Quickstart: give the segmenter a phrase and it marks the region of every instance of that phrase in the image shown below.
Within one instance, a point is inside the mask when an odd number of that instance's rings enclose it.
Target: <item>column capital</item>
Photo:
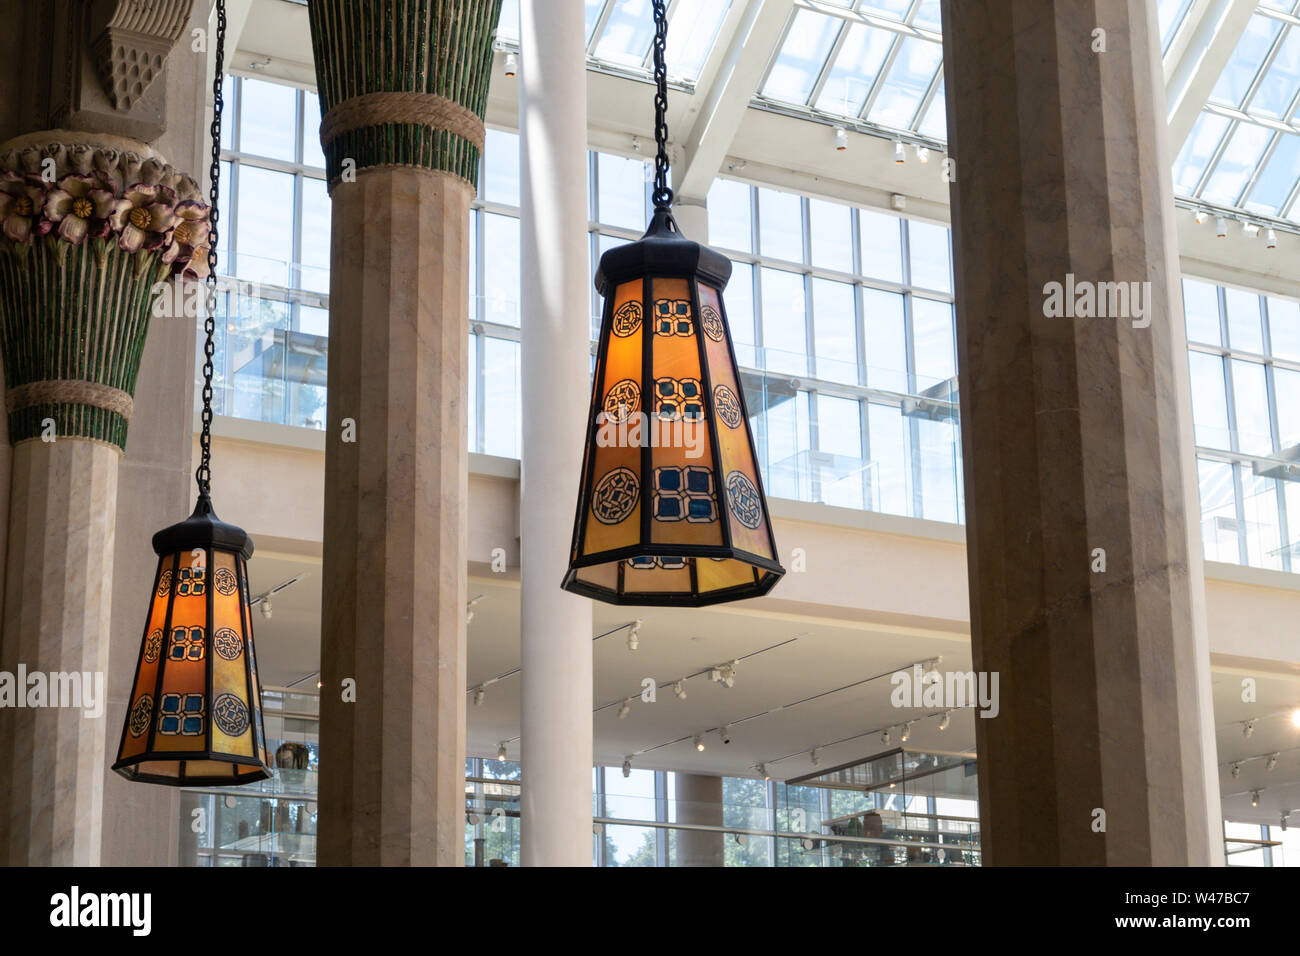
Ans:
[[[484,140],[484,115],[492,58],[491,42],[499,16],[501,0],[317,0],[309,8],[322,114],[320,133],[331,191],[347,173],[375,167],[412,167],[451,173],[477,187],[478,164]]]
[[[206,277],[210,213],[193,178],[174,168],[148,145],[126,138],[53,129],[0,143],[0,349],[5,365],[10,436],[13,443],[40,438],[72,438],[105,442],[124,450],[135,384],[157,284],[175,276]]]

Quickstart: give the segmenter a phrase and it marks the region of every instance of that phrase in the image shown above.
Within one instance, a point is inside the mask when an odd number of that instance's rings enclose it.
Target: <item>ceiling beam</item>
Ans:
[[[1181,35],[1171,49],[1171,60],[1166,65],[1166,99],[1169,121],[1169,145],[1171,158],[1178,155],[1212,89],[1217,82],[1256,8],[1256,0],[1200,0],[1188,14],[1187,19],[1179,31]]]
[[[683,197],[699,198],[705,195],[730,148],[768,63],[774,54],[779,38],[794,5],[794,0],[749,0],[731,37],[719,69],[711,84],[695,94],[702,97],[703,105],[684,144],[683,157],[674,164],[675,193]]]

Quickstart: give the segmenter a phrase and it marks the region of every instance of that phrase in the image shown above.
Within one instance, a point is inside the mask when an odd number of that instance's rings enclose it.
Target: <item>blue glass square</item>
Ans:
[[[200,732],[202,727],[202,718],[198,716],[189,716],[184,719],[183,724],[183,733],[188,734],[196,734]]]
[[[179,718],[172,716],[165,716],[161,719],[160,726],[160,732],[166,734],[173,734],[177,733],[179,726]]]
[[[713,512],[712,501],[705,499],[692,499],[689,503],[689,513],[690,517],[705,518],[710,518]]]
[[[657,517],[674,518],[681,517],[681,507],[680,502],[677,498],[662,497],[657,500],[657,509],[656,513]]]
[[[710,474],[707,470],[699,469],[691,469],[688,473],[688,490],[692,492],[703,493],[707,493],[710,489]]]
[[[177,713],[180,709],[180,700],[179,695],[169,694],[164,694],[160,706],[161,711],[165,713]]]
[[[669,491],[676,491],[680,489],[680,473],[675,469],[666,468],[659,471],[659,487],[664,490]]]

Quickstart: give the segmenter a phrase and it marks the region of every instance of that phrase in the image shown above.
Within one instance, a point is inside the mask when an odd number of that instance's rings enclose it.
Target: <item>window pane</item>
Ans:
[[[483,453],[512,458],[519,458],[520,440],[520,382],[519,343],[501,339],[486,337],[482,341],[484,351],[483,396],[484,439]]]
[[[768,379],[769,396],[765,419],[768,468],[767,485],[770,495],[797,500],[807,500],[810,493],[806,464],[810,443],[808,392],[803,390],[779,395],[773,393],[774,383]]]
[[[598,59],[624,66],[639,67],[649,50],[654,28],[650,0],[620,0],[615,4],[595,49],[595,54]]]
[[[1247,560],[1249,566],[1282,570],[1278,501],[1275,479],[1255,476],[1250,465],[1243,464],[1239,466],[1243,498],[1242,502],[1245,521]]]
[[[240,134],[240,151],[291,162],[296,160],[296,133],[298,128],[296,104],[298,91],[294,87],[243,77],[241,84],[243,97]]]
[[[914,359],[916,371],[916,389],[923,390],[956,375],[954,331],[951,305],[947,303],[913,297],[913,315]]]
[[[1229,346],[1235,351],[1247,351],[1260,354],[1264,352],[1263,343],[1260,304],[1260,298],[1257,294],[1237,289],[1227,288],[1225,292],[1225,301],[1228,323]]]
[[[1300,444],[1300,372],[1275,367],[1273,371],[1280,449],[1286,449]],[[1300,512],[1293,516],[1296,528],[1300,531]]]
[[[1300,361],[1300,302],[1272,297],[1268,297],[1267,304],[1269,319],[1272,355],[1292,361]]]
[[[908,391],[907,382],[906,342],[904,320],[904,300],[903,295],[865,288],[862,293],[865,339],[867,385],[874,388],[904,393]]]
[[[952,291],[949,252],[948,229],[943,226],[913,220],[908,222],[909,243],[911,266],[911,284],[917,287],[947,292]]]
[[[286,287],[289,283],[289,264],[294,244],[294,176],[241,164],[239,188],[237,196],[237,218],[238,277],[245,280]]]
[[[326,166],[320,140],[320,129],[321,119],[318,93],[305,91],[303,95],[303,163],[308,166],[321,169]]]
[[[762,96],[802,105],[806,103],[842,23],[839,19],[801,9],[797,13],[774,64],[762,89]]]
[[[902,283],[901,220],[897,217],[883,213],[859,209],[859,228],[861,255],[861,271],[864,276],[896,283]]]
[[[1300,136],[1293,134],[1282,134],[1276,146],[1266,162],[1245,204],[1246,209],[1271,215],[1280,214],[1283,206],[1295,185],[1300,172]]]
[[[1263,114],[1275,119],[1284,119],[1286,111],[1294,100],[1300,85],[1300,30],[1293,26],[1287,29],[1287,33],[1268,71],[1262,79],[1249,105],[1250,112]]]
[[[1211,202],[1235,206],[1238,197],[1257,167],[1261,156],[1274,134],[1271,129],[1251,123],[1241,122],[1231,136],[1207,183],[1201,193],[1202,197]]]
[[[469,293],[468,308],[470,321],[477,321],[481,313],[481,296],[478,286],[478,245],[477,236],[480,213],[476,210],[471,209],[468,218],[468,258],[469,268],[468,287]]]
[[[305,306],[299,306],[299,331],[313,335],[328,336],[329,332],[328,325],[329,314],[328,309]]]
[[[672,11],[669,28],[672,39],[666,50],[666,62],[669,75],[694,81],[698,77],[711,50],[731,0],[678,0]]]
[[[1264,365],[1258,363],[1233,360],[1232,369],[1234,404],[1239,452],[1255,455],[1269,455],[1273,449]]]
[[[1174,165],[1173,172],[1173,183],[1175,192],[1184,195],[1193,195],[1205,169],[1231,121],[1221,115],[1202,112],[1196,121]]]
[[[1186,317],[1187,337],[1191,341],[1217,345],[1221,345],[1221,332],[1217,290],[1215,285],[1197,280],[1184,278],[1182,284],[1184,308]]]
[[[302,181],[302,218],[300,287],[325,294],[329,292],[330,257],[331,205],[324,180],[304,177]]]
[[[1223,449],[1230,448],[1225,384],[1222,357],[1200,352],[1189,352],[1189,363],[1195,437],[1195,443],[1200,446]]]
[[[229,257],[229,251],[231,247],[232,221],[230,217],[231,197],[235,192],[233,180],[233,163],[223,160],[220,164],[220,180],[221,186],[218,203],[218,273],[224,275],[236,275],[234,264]]]
[[[484,174],[482,188],[485,201],[518,207],[520,203],[519,192],[519,135],[487,128],[484,150]]]
[[[873,403],[868,403],[868,418],[871,465],[870,471],[872,492],[870,498],[873,510],[900,515],[910,514],[908,484],[909,469],[906,462],[905,420],[898,406]]]
[[[799,375],[807,375],[807,337],[804,283],[802,275],[769,268],[761,268],[764,365],[768,370]]]
[[[764,256],[795,262],[804,262],[803,254],[801,201],[799,195],[760,187],[758,191],[760,235],[760,253]]]
[[[898,129],[910,129],[925,93],[942,63],[942,44],[908,36],[901,41],[901,45],[882,87],[868,115],[870,121]]]
[[[648,166],[643,160],[626,158],[606,153],[597,153],[598,195],[598,220],[604,224],[643,231],[648,221],[647,210]]]
[[[854,302],[854,288],[851,284],[816,278],[812,282],[813,304],[813,320],[817,377],[824,380],[852,384],[858,383],[856,321]]]
[[[230,74],[226,74],[223,79],[222,89],[223,101],[223,121],[221,135],[221,149],[234,149],[234,124],[232,120],[237,114],[237,98],[238,78]]]
[[[936,421],[922,418],[916,420],[921,470],[922,518],[953,523],[959,522],[957,503],[957,475],[959,466],[957,455],[957,429],[951,421]]]
[[[814,267],[849,273],[853,272],[852,227],[850,206],[810,198],[809,203],[811,263]]]
[[[732,180],[715,179],[708,193],[707,204],[709,231],[709,245],[717,247],[752,253],[752,221],[749,185]]]
[[[520,289],[519,222],[516,218],[486,213],[483,219],[485,249],[492,251],[484,260],[484,317],[486,321],[516,326],[520,325],[519,297]]]
[[[743,368],[756,368],[758,364],[754,346],[755,336],[753,285],[753,266],[747,263],[733,262],[732,278],[724,291],[724,306],[727,314],[728,324],[736,354],[736,363]]]
[[[1279,21],[1257,15],[1252,17],[1210,95],[1211,101],[1228,106],[1239,107],[1282,25]]]
[[[471,333],[468,337],[468,360],[466,416],[467,420],[468,449],[472,452],[480,452],[477,437],[478,409],[477,405],[478,393],[478,361],[477,354],[479,337]]]
[[[863,24],[853,24],[848,31],[815,104],[817,109],[849,116],[856,116],[861,110],[879,71],[896,37],[892,31],[869,27]]]

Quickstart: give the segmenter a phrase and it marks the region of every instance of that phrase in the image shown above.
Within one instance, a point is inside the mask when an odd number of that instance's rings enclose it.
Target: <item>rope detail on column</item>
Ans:
[[[129,420],[133,411],[133,397],[128,393],[120,389],[85,380],[62,379],[57,380],[33,382],[8,389],[5,396],[7,409],[10,413],[33,406],[70,404],[91,406],[113,412]]]
[[[375,92],[352,97],[331,109],[322,120],[320,131],[322,144],[329,144],[343,134],[366,127],[388,124],[412,124],[449,132],[468,140],[481,150],[485,140],[484,122],[475,112],[445,97],[435,94],[408,92]]]

